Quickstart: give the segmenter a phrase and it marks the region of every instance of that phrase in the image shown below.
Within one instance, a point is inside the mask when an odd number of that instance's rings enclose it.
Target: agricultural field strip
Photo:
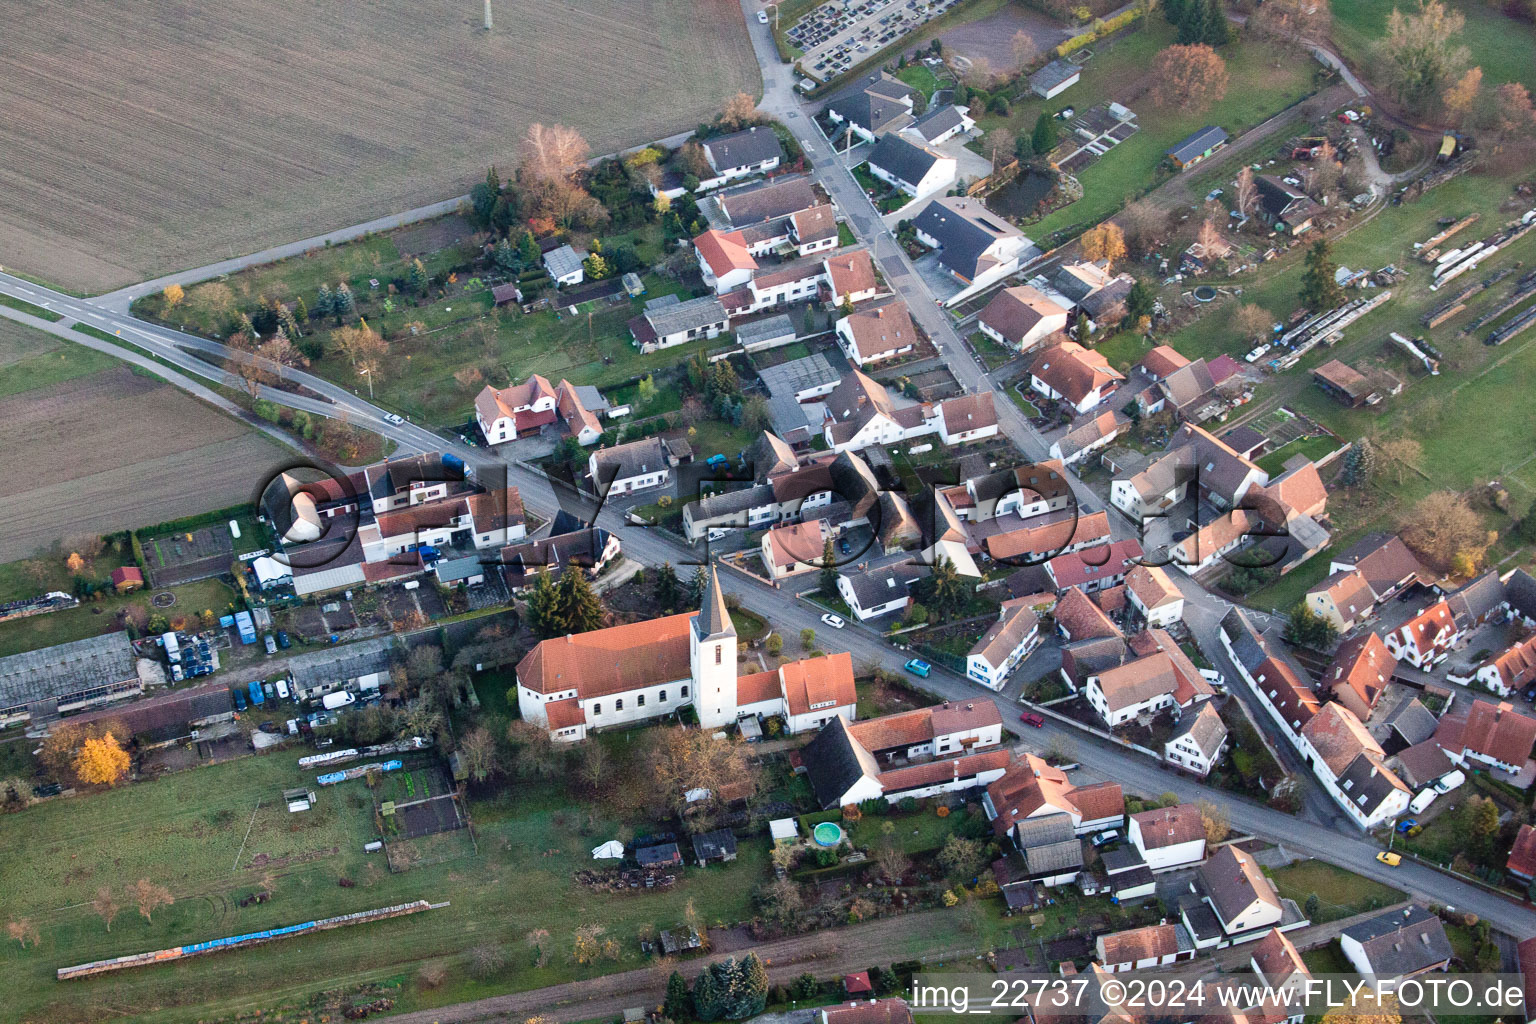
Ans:
[[[0,191],[0,246],[19,267],[72,288],[98,292],[182,267],[195,266],[464,191],[489,160],[510,165],[528,122],[568,122],[600,153],[665,136],[698,122],[733,92],[755,89],[759,77],[739,8],[733,4],[696,5],[686,0],[615,0],[574,6],[550,0],[522,4],[490,35],[480,28],[480,12],[437,7],[435,17],[410,0],[384,0],[359,19],[342,7],[318,11],[274,0],[214,9],[190,19],[177,7],[146,7],[129,20],[108,0],[46,0],[19,8],[6,25],[4,97],[8,187]]]

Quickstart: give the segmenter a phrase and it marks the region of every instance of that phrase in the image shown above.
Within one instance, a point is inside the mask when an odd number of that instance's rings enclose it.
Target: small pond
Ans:
[[[1041,202],[1049,197],[1055,186],[1055,175],[1030,168],[986,197],[987,206],[996,212],[1012,218],[1025,218],[1035,214]]]

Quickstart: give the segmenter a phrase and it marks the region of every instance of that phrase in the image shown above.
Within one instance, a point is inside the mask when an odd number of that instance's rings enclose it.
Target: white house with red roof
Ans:
[[[893,299],[879,306],[857,311],[839,320],[835,329],[839,344],[851,362],[861,368],[877,362],[885,361],[913,351],[918,339],[905,302],[899,299]]]
[[[1136,539],[1132,538],[1086,548],[1057,556],[1046,563],[1046,570],[1058,591],[1075,588],[1091,592],[1119,585],[1124,582],[1128,572],[1143,555],[1142,547]]]
[[[865,248],[827,257],[823,261],[829,300],[834,305],[840,305],[846,301],[855,304],[873,298],[879,290],[879,283],[870,253]]]
[[[537,432],[544,426],[555,421],[557,413],[558,393],[548,380],[539,374],[533,374],[521,383],[502,389],[485,386],[476,398],[475,406],[477,422],[488,443],[494,445]]]
[[[1448,602],[1443,599],[1421,611],[1406,622],[1383,635],[1382,639],[1391,655],[1420,669],[1428,669],[1444,660],[1461,637],[1461,631],[1455,620]]]
[[[1031,388],[1046,398],[1063,402],[1078,413],[1086,412],[1108,397],[1125,379],[1124,375],[1110,366],[1106,358],[1095,350],[1088,350],[1072,340],[1045,348],[1030,367]]]
[[[720,295],[744,286],[750,281],[759,265],[748,250],[747,243],[740,231],[726,232],[711,228],[692,240],[704,282]]]
[[[702,728],[715,729],[732,725],[745,716],[780,715],[792,734],[818,728],[835,717],[852,722],[856,703],[851,655],[842,653],[788,663],[772,671],[739,676],[737,666],[738,640],[715,570],[710,566],[703,610],[543,640],[516,666],[518,709],[525,720],[544,726],[555,741],[573,742],[585,739],[591,729],[628,725],[669,716],[692,705]]]

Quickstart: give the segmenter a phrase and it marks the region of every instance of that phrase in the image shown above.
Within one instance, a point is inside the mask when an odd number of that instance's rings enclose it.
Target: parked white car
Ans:
[[[757,20],[762,24],[768,24],[769,20],[766,11],[761,11],[757,12]]]
[[[831,613],[826,613],[821,616],[821,621],[828,626],[837,629],[841,629],[845,627],[846,623],[841,617]]]

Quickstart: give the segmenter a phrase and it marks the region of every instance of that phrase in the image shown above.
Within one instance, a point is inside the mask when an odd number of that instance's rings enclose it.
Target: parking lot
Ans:
[[[786,37],[791,46],[804,52],[799,62],[803,71],[813,79],[824,82],[836,77],[908,34],[921,25],[956,5],[961,0],[937,0],[933,4],[918,0],[867,0],[861,3],[832,0],[810,12],[788,29]]]

